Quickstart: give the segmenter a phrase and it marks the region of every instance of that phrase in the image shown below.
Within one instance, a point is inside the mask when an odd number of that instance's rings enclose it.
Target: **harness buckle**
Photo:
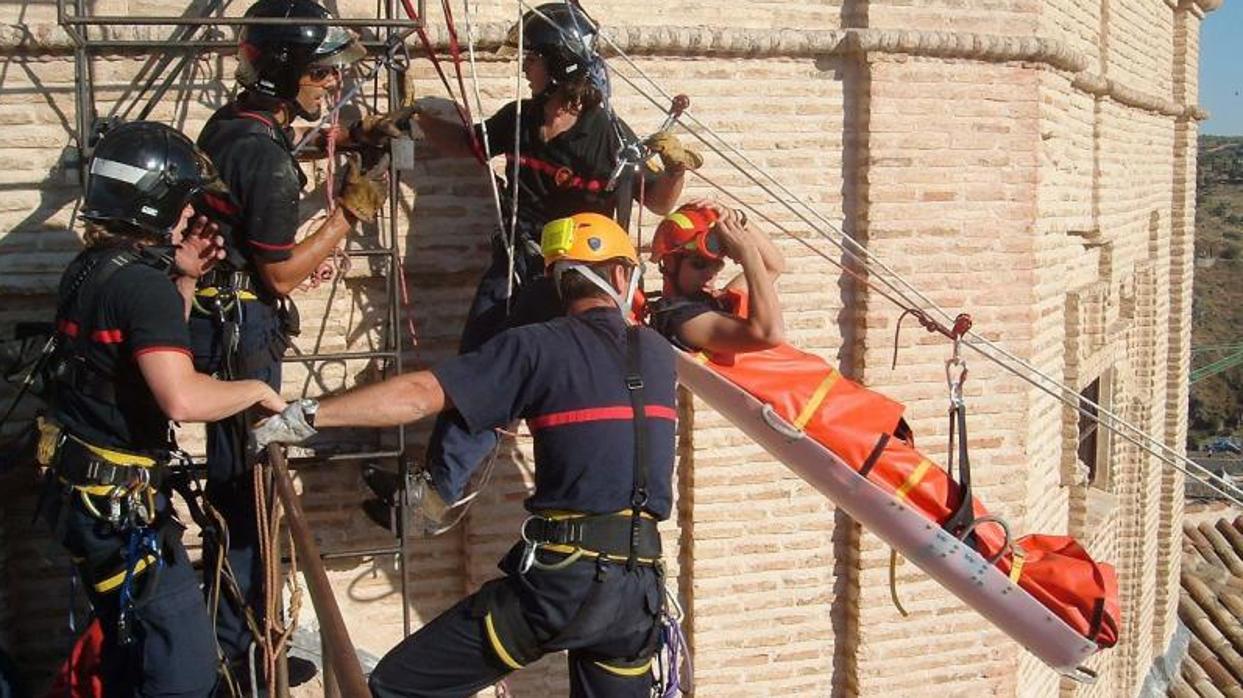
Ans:
[[[628,390],[631,391],[639,390],[644,387],[644,383],[642,377],[638,375],[628,375],[625,379],[625,384]]]

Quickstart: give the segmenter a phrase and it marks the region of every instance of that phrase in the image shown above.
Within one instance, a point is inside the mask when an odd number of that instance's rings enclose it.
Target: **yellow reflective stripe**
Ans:
[[[1012,558],[1011,569],[1009,575],[1009,580],[1013,583],[1018,583],[1025,563],[1025,555],[1021,554],[1016,551]]]
[[[640,676],[649,672],[653,661],[650,657],[643,665],[635,667],[619,667],[611,665],[598,661],[592,662],[602,669],[619,676],[630,677]]]
[[[214,298],[222,294],[221,288],[213,287],[206,287],[196,290],[195,295],[204,298]],[[257,300],[258,296],[252,292],[244,290],[240,290],[230,293],[238,299],[248,301]]]
[[[485,626],[488,637],[493,649],[501,661],[507,666],[515,670],[523,668],[523,665],[514,660],[504,647],[495,629],[491,612],[484,615]]]
[[[114,450],[94,445],[71,435],[69,437],[86,448],[94,454],[113,464],[126,466],[147,468],[156,465],[156,460],[146,456]]]
[[[88,486],[75,486],[76,489],[89,495],[103,497],[110,496],[117,487],[114,485],[92,485]],[[65,484],[70,484],[66,482]]]
[[[909,492],[918,485],[932,466],[931,461],[925,459],[921,461],[915,469],[895,492],[895,497],[899,499],[905,499]]]
[[[672,221],[684,230],[689,230],[694,228],[694,224],[688,217],[681,213],[675,212],[666,216],[666,220]]]
[[[834,370],[830,370],[829,374],[819,385],[814,392],[809,400],[793,423],[796,428],[802,430],[811,419],[823,401],[829,391],[837,381],[841,374]]]
[[[94,585],[95,590],[100,593],[106,593],[114,589],[123,583],[127,572],[123,570],[114,575],[99,582]],[[149,565],[154,563],[156,559],[154,555],[148,554],[136,563],[134,567],[133,574],[136,576],[144,571]]]
[[[539,549],[565,554],[573,554],[581,551],[582,556],[594,559],[602,556],[602,553],[569,545],[559,544],[540,544]],[[603,554],[604,559],[613,562],[624,562],[629,559],[625,556],[619,556]],[[641,564],[653,565],[660,559],[639,557],[635,560]]]
[[[596,515],[583,512],[564,510],[543,510],[535,512],[535,515],[542,518],[559,521],[583,518]],[[632,509],[624,509],[612,513],[613,516],[624,516],[628,517],[632,515]],[[641,518],[653,519],[655,516],[645,511],[640,514]]]

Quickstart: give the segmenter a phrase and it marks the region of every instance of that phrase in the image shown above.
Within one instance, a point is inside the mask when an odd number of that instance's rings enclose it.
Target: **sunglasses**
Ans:
[[[703,271],[709,270],[718,271],[724,267],[724,261],[719,259],[711,259],[695,256],[689,256],[688,261],[694,270]]]
[[[326,81],[331,77],[339,74],[339,68],[332,66],[316,66],[308,69],[306,73],[307,77],[312,81],[317,83]]]

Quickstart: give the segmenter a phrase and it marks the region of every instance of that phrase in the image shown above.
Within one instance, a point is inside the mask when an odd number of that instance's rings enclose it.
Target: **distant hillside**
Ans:
[[[1191,424],[1189,440],[1193,446],[1209,436],[1243,433],[1243,353],[1243,254],[1243,137],[1201,136],[1199,142],[1196,230],[1196,258],[1193,316],[1192,370],[1238,356],[1241,364],[1194,383],[1191,392]]]

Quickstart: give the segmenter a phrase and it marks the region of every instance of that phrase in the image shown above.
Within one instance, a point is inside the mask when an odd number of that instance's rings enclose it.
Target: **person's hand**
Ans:
[[[649,138],[643,143],[650,151],[659,156],[666,172],[677,173],[689,170],[698,170],[703,164],[703,158],[698,152],[684,146],[679,138],[671,132],[666,131],[655,134]]]
[[[715,225],[715,230],[724,244],[726,255],[735,260],[741,262],[744,255],[756,251],[754,239],[745,222],[737,211],[730,209],[719,209],[720,217]]]
[[[349,136],[351,143],[364,146],[381,147],[387,144],[389,140],[402,137],[409,126],[410,120],[417,110],[415,106],[409,105],[387,113],[364,116],[350,128]]]
[[[195,215],[190,220],[177,249],[174,260],[177,268],[183,276],[196,279],[202,276],[226,256],[225,243],[223,236],[219,234],[219,225],[202,215]]]
[[[254,452],[262,451],[271,443],[299,443],[318,433],[310,424],[306,410],[307,405],[315,401],[299,400],[288,404],[283,410],[256,425],[251,432],[251,447]]]
[[[388,193],[387,178],[388,162],[387,157],[383,158],[367,172],[362,171],[361,158],[356,154],[352,154],[347,160],[343,181],[338,198],[338,203],[356,219],[369,223],[375,221],[378,212],[387,200]]]
[[[269,414],[277,414],[281,413],[288,408],[288,404],[275,390],[263,383],[265,389],[260,399],[256,402],[256,406],[261,410]]]

